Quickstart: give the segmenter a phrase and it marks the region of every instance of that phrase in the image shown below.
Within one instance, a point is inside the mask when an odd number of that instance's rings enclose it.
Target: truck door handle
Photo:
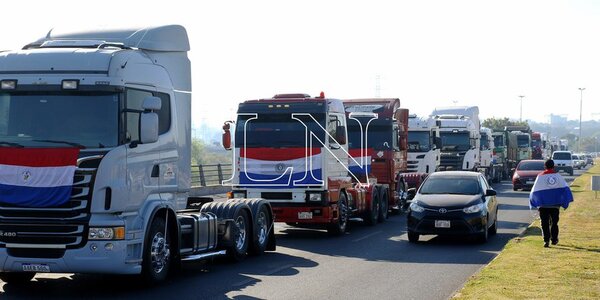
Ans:
[[[151,177],[154,178],[158,178],[159,176],[159,165],[154,165],[151,173]]]

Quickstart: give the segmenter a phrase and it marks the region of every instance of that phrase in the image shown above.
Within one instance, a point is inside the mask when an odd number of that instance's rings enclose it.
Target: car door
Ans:
[[[491,188],[488,183],[486,179],[481,175],[480,174],[479,178],[481,186],[483,190],[485,202],[487,209],[489,213],[488,225],[494,223],[497,217],[497,203],[496,196],[485,196],[486,191]]]

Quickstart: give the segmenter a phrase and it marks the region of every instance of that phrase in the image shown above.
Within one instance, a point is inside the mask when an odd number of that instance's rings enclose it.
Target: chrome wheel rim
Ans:
[[[163,233],[158,231],[153,238],[151,245],[151,259],[153,271],[156,273],[161,273],[167,265],[169,260],[170,253],[169,246],[167,242]]]
[[[238,216],[235,222],[238,229],[238,233],[235,240],[237,250],[238,249],[239,250],[243,249],[246,239],[246,227],[245,220],[242,216]]]
[[[266,214],[262,211],[261,210],[257,219],[258,234],[257,237],[258,243],[262,245],[266,241],[268,234],[268,229],[267,218]]]

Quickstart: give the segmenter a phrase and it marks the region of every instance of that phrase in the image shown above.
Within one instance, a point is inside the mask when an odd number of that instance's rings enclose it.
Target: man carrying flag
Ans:
[[[541,221],[544,243],[544,247],[549,247],[550,240],[554,246],[558,243],[558,236],[559,230],[558,225],[560,209],[561,205],[565,210],[573,200],[572,192],[566,182],[561,175],[555,172],[554,167],[554,160],[548,159],[545,163],[545,171],[539,174],[537,177],[529,197],[530,203],[530,207],[538,208]]]

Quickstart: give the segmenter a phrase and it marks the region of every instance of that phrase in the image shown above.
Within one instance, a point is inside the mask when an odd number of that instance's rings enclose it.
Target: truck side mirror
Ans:
[[[142,107],[143,111],[140,115],[140,122],[139,131],[140,141],[142,144],[155,143],[158,139],[159,120],[158,115],[155,111],[161,110],[161,98],[151,96],[147,97],[143,100]]]
[[[231,139],[230,124],[231,123],[227,122],[223,125],[222,130],[223,128],[222,139],[222,144],[225,150],[231,150]]]
[[[345,126],[337,126],[336,130],[336,134],[335,138],[339,145],[345,145],[347,141],[346,140],[346,130]]]

